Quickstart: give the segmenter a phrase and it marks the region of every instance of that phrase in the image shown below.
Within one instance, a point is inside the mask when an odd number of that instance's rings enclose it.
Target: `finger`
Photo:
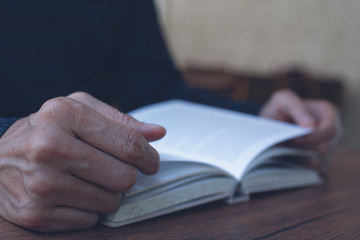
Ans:
[[[53,221],[49,221],[50,227],[46,228],[48,232],[49,231],[79,230],[86,229],[90,228],[97,224],[99,216],[98,214],[90,212],[80,210],[66,207],[57,207],[51,211],[50,216]]]
[[[319,154],[320,158],[324,158],[329,152],[330,148],[332,147],[330,142],[323,142],[317,146],[316,145],[316,149],[315,149],[318,154]]]
[[[290,92],[285,92],[283,98],[281,111],[283,116],[284,115],[288,118],[293,122],[301,126],[306,127],[314,127],[316,123],[316,119],[315,119],[303,100],[297,96],[297,95]]]
[[[135,166],[141,171],[146,174],[153,174],[157,172],[159,167],[159,156],[155,149],[149,145],[145,138],[137,131],[128,127],[104,120],[96,119],[96,122],[107,122],[100,127],[96,127],[92,124],[85,124],[80,128],[72,128],[73,132],[83,140],[94,147],[111,155],[120,160]],[[77,124],[78,127],[81,124]]]
[[[329,141],[336,136],[336,112],[335,108],[329,102],[321,101],[308,101],[308,105],[311,110],[313,114],[317,119],[317,125],[315,129],[315,132],[307,137],[306,141],[310,143],[310,144],[315,143],[319,143],[325,141]]]
[[[336,122],[337,114],[334,106],[329,103],[325,101],[315,100],[308,100],[306,103],[311,111],[315,117],[317,122],[317,125],[312,134],[305,136],[301,138],[297,141],[298,144],[309,145],[317,145],[323,142],[329,142],[337,135]]]
[[[46,232],[64,231],[85,229],[89,228],[93,226],[97,223],[98,219],[98,214],[94,213],[71,208],[67,207],[55,207],[57,208],[42,210],[44,209],[40,209],[29,214],[25,218],[22,222],[18,222],[18,224],[27,228],[39,231]]]
[[[77,138],[93,147],[110,155],[117,159],[128,163],[135,166],[141,171],[146,174],[152,174],[156,173],[159,167],[159,156],[155,149],[151,147],[142,134],[132,128],[116,122],[108,118],[89,107],[70,98],[56,98],[45,103],[37,114],[33,115],[31,121],[33,125],[41,124],[40,129],[51,129],[51,132],[41,139],[40,148],[45,149],[54,148],[54,146],[63,144],[63,140],[56,135],[59,133],[64,132],[75,138]],[[48,138],[52,138],[50,142]]]
[[[275,93],[260,111],[261,116],[287,122],[295,123],[305,127],[313,127],[315,124],[315,120],[311,114],[311,113],[304,103],[296,94],[289,90],[280,90]]]
[[[87,105],[94,109],[100,113],[114,121],[118,122],[136,129],[141,132],[148,141],[153,141],[162,138],[165,134],[165,129],[161,126],[154,124],[150,124],[141,122],[126,114],[122,113],[116,109],[111,106],[106,104],[86,93],[82,92],[77,92],[69,95],[68,97],[78,101]]]
[[[309,160],[309,167],[320,170],[320,168],[322,168],[328,159],[328,154],[331,147],[330,144],[325,142],[326,143],[319,144],[318,146],[308,149],[317,152],[317,157],[311,158]]]
[[[37,172],[27,173],[23,174],[24,184],[27,194],[28,194],[26,198],[32,199],[31,200],[37,208],[40,207],[51,208],[55,206],[66,206],[88,211],[95,212],[105,213],[113,211],[119,206],[121,199],[121,193],[116,192],[112,192],[77,177],[47,167],[36,168]]]
[[[100,187],[84,181],[78,178],[74,177],[68,176],[66,180],[58,184],[56,193],[53,193],[48,199],[52,206],[65,206],[75,208],[80,210],[93,212],[96,213],[107,213],[112,212],[116,210],[120,204],[121,200],[121,193],[108,191]]]
[[[304,150],[317,152],[320,157],[325,156],[328,152],[331,147],[331,143],[329,142],[323,142],[316,144],[297,144],[299,143],[292,141],[290,141],[286,143],[288,144],[286,145],[291,146]]]
[[[129,164],[119,160],[114,157],[87,144],[78,139],[75,139],[68,135],[63,137],[64,142],[61,146],[62,150],[59,149],[59,152],[66,153],[58,157],[58,161],[64,164],[66,161],[66,166],[65,170],[78,177],[87,181],[95,184],[114,192],[124,192],[131,188],[135,184],[137,176],[137,172],[135,167]],[[66,160],[70,158],[72,160]]]

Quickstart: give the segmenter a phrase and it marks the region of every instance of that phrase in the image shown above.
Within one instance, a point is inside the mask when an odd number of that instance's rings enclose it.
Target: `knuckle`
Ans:
[[[46,118],[51,117],[51,118],[58,117],[59,115],[71,113],[74,111],[74,102],[65,97],[58,97],[49,100],[44,103],[41,108],[39,112],[40,115],[46,117]]]
[[[129,168],[125,175],[125,177],[123,181],[123,185],[124,191],[128,190],[133,186],[134,186],[137,180],[137,171],[135,167],[129,166]]]
[[[155,149],[153,149],[153,153],[152,160],[153,162],[151,166],[152,166],[151,170],[150,168],[148,174],[154,174],[158,172],[160,167],[160,157],[158,153]]]
[[[115,194],[114,196],[109,198],[107,202],[104,206],[107,208],[105,209],[104,209],[103,213],[108,213],[113,212],[118,209],[119,206],[122,198],[121,195],[122,194]]]
[[[134,118],[124,113],[118,112],[113,113],[115,114],[114,119],[115,117],[116,121],[120,122],[125,125],[130,125],[135,122],[136,122],[138,121]]]
[[[39,209],[35,208],[24,208],[20,210],[19,210],[17,214],[18,214],[18,220],[20,224],[20,225],[30,229],[37,230],[44,230],[47,223],[48,222],[44,212]]]
[[[67,96],[74,99],[82,100],[85,100],[91,98],[91,95],[87,93],[82,91],[77,91],[79,92],[75,92]]]
[[[25,186],[27,191],[33,196],[38,199],[44,199],[44,198],[52,195],[54,191],[55,188],[53,182],[50,178],[48,174],[46,174],[41,171],[37,171],[37,172],[33,174],[29,177],[26,179],[26,183]]]
[[[281,89],[279,92],[280,94],[285,95],[294,95],[294,92],[288,88],[283,88],[285,89]]]
[[[86,229],[90,228],[94,226],[98,223],[99,217],[99,215],[95,213],[89,213],[87,217],[85,218],[84,218],[83,222],[81,222],[79,227],[77,228],[80,229]]]
[[[28,141],[26,145],[26,151],[27,159],[31,161],[32,162],[38,163],[42,163],[46,162],[50,160],[57,154],[57,150],[58,142],[57,138],[53,136],[42,131],[35,131],[31,136]]]
[[[330,112],[334,115],[336,115],[337,110],[335,105],[329,101],[327,100],[321,99],[317,101],[319,102],[318,103],[321,105],[322,105],[323,108]]]
[[[144,138],[140,133],[135,130],[131,129],[128,129],[128,131],[124,131],[123,134],[119,134],[119,139],[116,141],[119,147],[120,145],[123,151],[124,157],[132,162],[136,162],[144,156],[145,149],[144,148]]]
[[[30,122],[32,126],[37,126],[42,128],[46,128],[49,126],[56,126],[57,129],[60,126],[64,125],[65,127],[73,124],[76,119],[75,113],[79,112],[81,109],[81,104],[69,98],[63,97],[58,97],[49,100],[44,103],[41,107],[39,111],[34,114],[30,116]]]
[[[281,100],[282,100],[290,96],[293,97],[295,95],[293,91],[287,88],[283,89],[281,89],[274,93],[274,98]]]
[[[130,165],[125,165],[122,169],[122,171],[118,171],[117,181],[114,181],[114,183],[111,190],[117,192],[124,192],[128,190],[133,186],[134,186],[137,180],[137,172],[136,168]]]

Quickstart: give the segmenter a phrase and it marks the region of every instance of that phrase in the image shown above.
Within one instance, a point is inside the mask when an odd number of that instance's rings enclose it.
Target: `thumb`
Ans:
[[[291,94],[289,94],[286,101],[284,101],[285,106],[283,110],[285,115],[286,114],[287,114],[289,119],[293,122],[303,127],[315,127],[316,123],[316,121],[315,117],[311,111],[302,99],[292,92]]]
[[[166,131],[162,126],[154,124],[141,122],[130,116],[117,110],[117,109],[103,102],[84,92],[76,92],[67,96],[68,97],[82,103],[94,109],[101,114],[114,121],[119,123],[133,128],[139,131],[148,141],[152,141],[157,140],[161,138],[165,135]]]
[[[316,123],[315,119],[312,113],[303,100],[299,97],[293,92],[289,90],[280,90],[275,92],[261,110],[260,113],[261,116],[270,118],[282,121],[291,122],[299,125],[305,127],[314,127]]]

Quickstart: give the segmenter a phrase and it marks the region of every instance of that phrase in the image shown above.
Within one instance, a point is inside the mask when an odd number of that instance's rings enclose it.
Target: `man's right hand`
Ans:
[[[19,120],[12,125],[0,139],[0,215],[9,221],[24,227],[41,231],[58,231],[89,228],[97,222],[99,213],[106,213],[116,210],[121,200],[121,193],[131,188],[136,181],[137,169],[146,174],[155,174],[159,167],[159,155],[147,142],[164,137],[165,129],[157,125],[141,123],[92,97],[85,93],[78,92],[68,96],[52,99],[46,102],[38,112]]]

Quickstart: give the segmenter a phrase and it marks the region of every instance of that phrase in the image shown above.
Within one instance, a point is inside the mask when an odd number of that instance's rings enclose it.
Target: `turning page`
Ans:
[[[226,171],[237,179],[240,179],[249,163],[260,153],[269,147],[283,141],[310,133],[311,129],[305,128],[295,125],[237,112],[179,100],[172,100],[141,108],[129,114],[142,122],[155,123],[164,126],[167,131],[166,135],[163,139],[150,143],[159,152],[162,161],[170,161],[174,160],[189,161],[194,161],[213,165]]]

